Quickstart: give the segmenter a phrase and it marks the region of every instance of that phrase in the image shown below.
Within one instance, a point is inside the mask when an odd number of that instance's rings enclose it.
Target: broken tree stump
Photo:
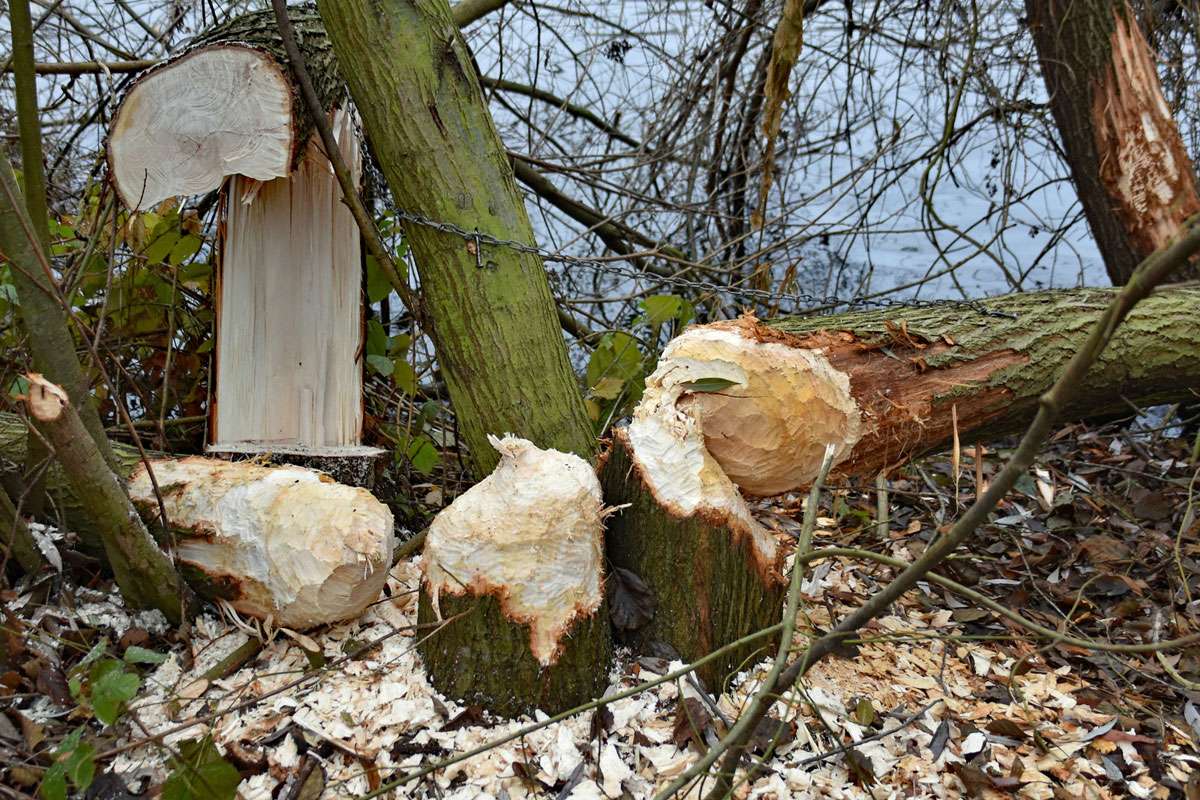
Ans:
[[[591,465],[575,455],[536,448],[527,440],[511,437],[490,440],[502,456],[496,470],[438,514],[430,528],[423,552],[419,623],[442,625],[434,630],[421,630],[418,646],[434,686],[450,697],[509,716],[541,710],[553,715],[601,695],[607,686],[611,643],[602,587],[604,510],[599,482]]]
[[[110,128],[107,150],[111,176],[121,200],[132,210],[150,210],[166,199],[222,189],[215,291],[215,379],[209,410],[209,446],[212,453],[232,458],[261,455],[327,470],[348,484],[371,486],[380,449],[361,446],[363,420],[361,259],[359,229],[341,200],[342,192],[304,103],[300,101],[272,11],[244,15],[198,36],[183,54],[142,73],[124,97]],[[312,6],[296,6],[288,12],[342,156],[356,181],[361,168],[360,141],[321,21]]]

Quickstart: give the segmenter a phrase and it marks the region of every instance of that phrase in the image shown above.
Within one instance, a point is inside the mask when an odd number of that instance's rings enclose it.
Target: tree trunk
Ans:
[[[0,254],[9,262],[13,284],[17,293],[22,322],[29,335],[29,345],[34,365],[50,380],[66,389],[86,430],[105,458],[111,460],[111,454],[99,415],[91,400],[90,386],[76,354],[76,345],[68,325],[66,313],[60,302],[48,257],[41,249],[39,236],[26,212],[11,166],[6,158],[0,158]]]
[[[6,552],[0,555],[0,561],[7,561],[11,556],[25,573],[32,574],[38,572],[44,563],[44,559],[23,517],[19,515],[7,493],[0,487],[0,543]]]
[[[404,211],[497,238],[534,245],[533,232],[505,152],[486,105],[470,56],[445,0],[352,1],[318,3],[340,65],[397,205]],[[462,435],[477,475],[487,474],[498,462],[487,435],[511,433],[530,439],[538,446],[593,457],[595,441],[558,326],[553,299],[540,257],[508,247],[494,246],[417,224],[406,224],[406,234],[420,272],[424,307]]]
[[[603,591],[603,504],[601,486],[591,465],[576,455],[538,448],[522,438],[492,438],[491,443],[502,456],[496,469],[440,513],[431,524],[425,544],[418,621],[442,626],[422,634],[418,644],[432,683],[444,694],[467,703],[480,703],[494,712],[509,716],[541,710],[554,715],[601,695],[607,685],[611,643]]]
[[[984,441],[1020,431],[1036,411],[1037,403],[1116,290],[1083,289],[1010,295],[980,302],[989,316],[968,305],[944,304],[761,323],[751,318],[690,328],[667,346],[629,426],[618,430],[601,472],[608,504],[633,503],[608,523],[607,552],[611,565],[631,571],[649,586],[658,607],[654,617],[630,638],[638,645],[664,641],[687,662],[778,620],[782,604],[784,549],[754,518],[742,495],[770,495],[801,488],[816,476],[827,445],[835,448],[834,474],[871,476],[952,443],[955,417],[961,441]],[[1200,391],[1200,285],[1179,285],[1158,291],[1135,308],[1091,371],[1075,402],[1061,411],[1065,419],[1128,413],[1132,406],[1194,399]],[[710,667],[703,676],[715,690],[749,651]]]
[[[1193,168],[1159,83],[1154,57],[1126,0],[1026,0],[1026,8],[1050,99],[1050,103],[1080,200],[1112,281],[1116,285],[1124,284],[1140,261],[1175,236],[1183,220],[1200,210],[1200,200]],[[1175,275],[1179,281],[1200,276],[1196,263]]]
[[[35,374],[26,376],[30,384],[25,402],[29,414],[45,432],[75,493],[96,523],[106,555],[122,595],[132,607],[160,609],[172,623],[181,622],[190,594],[177,574],[171,561],[157,546],[113,472],[92,440],[64,390]]]

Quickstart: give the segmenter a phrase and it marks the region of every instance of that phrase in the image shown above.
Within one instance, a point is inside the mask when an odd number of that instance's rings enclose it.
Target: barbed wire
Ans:
[[[705,293],[733,295],[765,304],[789,301],[809,306],[795,310],[796,314],[811,314],[844,306],[849,309],[860,308],[920,308],[949,306],[963,308],[987,317],[1017,319],[1016,315],[987,308],[981,300],[935,299],[901,299],[885,297],[866,297],[844,298],[833,295],[818,295],[810,293],[786,293],[748,287],[732,286],[711,281],[690,279],[674,275],[665,275],[620,264],[614,261],[574,256],[548,250],[516,240],[499,238],[476,230],[468,230],[458,225],[399,209],[392,209],[396,219],[458,237],[474,245],[473,251],[478,269],[495,268],[495,263],[485,258],[482,246],[500,247],[540,257],[543,261],[580,267],[640,281],[644,280]]]

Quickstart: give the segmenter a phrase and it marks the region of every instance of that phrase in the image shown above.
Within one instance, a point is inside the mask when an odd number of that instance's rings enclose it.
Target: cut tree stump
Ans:
[[[419,623],[442,626],[420,632],[419,646],[433,685],[448,696],[509,716],[541,710],[552,715],[601,696],[607,686],[611,643],[602,587],[604,506],[594,469],[577,455],[538,449],[522,438],[491,439],[502,458],[494,471],[444,509],[431,524],[423,552],[423,576],[419,604]]]
[[[110,130],[107,150],[112,180],[122,201],[131,209],[152,210],[166,199],[223,189],[215,287],[215,377],[209,412],[209,451],[222,456],[261,455],[329,470],[348,484],[371,486],[374,463],[385,451],[361,446],[363,417],[361,260],[359,232],[304,103],[300,101],[272,11],[247,14],[197,36],[185,53],[152,68],[137,78],[118,108]],[[294,6],[288,14],[345,163],[356,181],[361,167],[360,144],[331,49],[313,6]]]
[[[601,473],[608,504],[633,504],[610,519],[607,543],[608,560],[648,586],[653,617],[633,620],[624,635],[637,646],[665,643],[687,662],[780,620],[785,546],[756,522],[742,495],[770,495],[803,488],[816,476],[827,445],[834,445],[834,475],[871,477],[923,454],[951,446],[955,418],[962,443],[989,441],[1022,430],[1036,410],[1036,405],[1116,289],[1081,289],[1009,295],[972,304],[946,304],[764,322],[749,318],[689,328],[666,347],[628,426],[618,429]],[[1133,406],[1193,400],[1200,392],[1200,286],[1184,284],[1159,290],[1136,307],[1100,358],[1064,419],[1128,414]],[[747,650],[709,665],[700,673],[713,691],[754,652]]]

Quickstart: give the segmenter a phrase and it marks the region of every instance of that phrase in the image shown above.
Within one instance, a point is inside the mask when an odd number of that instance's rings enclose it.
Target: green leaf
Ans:
[[[388,346],[388,354],[395,358],[402,358],[411,345],[412,340],[412,336],[408,334],[397,334],[390,338]]]
[[[166,260],[171,253],[173,249],[180,240],[180,234],[176,231],[170,231],[155,239],[143,252],[143,256],[151,263],[160,263]]]
[[[635,338],[623,332],[613,332],[605,335],[590,356],[586,374],[588,387],[595,387],[603,377],[613,377],[626,382],[641,375],[642,365],[642,357]]]
[[[128,646],[124,653],[124,659],[126,663],[133,664],[137,663],[158,665],[165,662],[168,657],[167,654],[161,653],[135,645]]]
[[[678,317],[682,311],[684,302],[681,297],[674,295],[658,295],[644,298],[639,304],[644,313],[646,323],[655,326],[664,324],[669,321]]]
[[[393,286],[377,260],[374,256],[366,256],[367,283],[366,292],[369,303],[376,303],[389,296],[393,290]]]
[[[107,726],[113,724],[118,718],[123,704],[135,696],[140,686],[140,679],[136,674],[125,672],[123,663],[114,659],[107,659],[97,663],[92,670],[90,690],[91,703],[95,718]]]
[[[619,397],[625,386],[625,382],[618,378],[611,376],[605,376],[599,380],[595,386],[591,387],[591,391],[592,395],[598,398],[610,400],[614,400]]]
[[[38,791],[45,800],[67,800],[66,770],[62,762],[57,762],[48,767]]]
[[[68,757],[62,762],[67,775],[77,790],[86,790],[91,784],[95,776],[94,746],[87,742],[82,742],[76,746]]]
[[[210,738],[182,741],[178,746],[179,757],[171,758],[172,772],[164,784],[161,796],[162,800],[234,800],[241,778],[236,768],[222,757]]]
[[[440,455],[430,439],[426,436],[422,435],[411,440],[407,449],[407,456],[414,469],[422,474],[429,474],[438,462]]]
[[[695,393],[707,393],[718,392],[738,384],[736,381],[715,377],[704,378],[689,382],[682,383],[681,386],[688,391]]]
[[[415,394],[417,383],[417,376],[411,364],[403,360],[397,360],[394,365],[394,369],[392,373],[392,378],[396,386],[405,393],[411,396]]]
[[[393,373],[394,366],[392,360],[385,355],[373,354],[369,354],[366,358],[368,365],[379,374],[387,376]]]
[[[367,328],[366,351],[367,355],[375,355],[384,356],[387,354],[388,342],[388,337],[381,322],[377,319],[368,319]]]
[[[168,258],[169,263],[173,266],[177,266],[191,259],[199,250],[203,243],[200,237],[189,234],[179,239],[178,241],[170,251]]]

